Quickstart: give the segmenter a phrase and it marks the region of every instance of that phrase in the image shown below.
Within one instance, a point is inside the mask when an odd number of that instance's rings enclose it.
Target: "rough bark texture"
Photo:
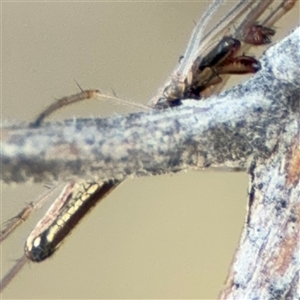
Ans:
[[[247,82],[217,97],[201,102],[194,102],[176,109],[157,112],[144,112],[104,119],[82,119],[65,121],[60,123],[49,123],[38,129],[28,129],[25,124],[2,127],[2,149],[1,154],[2,166],[1,179],[6,182],[65,180],[77,177],[93,178],[103,180],[112,178],[121,179],[131,176],[147,176],[178,171],[190,168],[226,167],[249,167],[251,181],[249,191],[249,209],[244,230],[227,279],[219,299],[300,299],[299,275],[300,265],[300,196],[299,183],[300,169],[299,124],[300,66],[299,36],[300,32],[299,28],[288,37],[267,51],[262,61],[263,70]]]
[[[247,82],[220,95],[204,101],[193,101],[176,109],[169,109],[164,111],[142,112],[102,119],[76,119],[53,123],[47,123],[42,127],[35,129],[29,128],[24,124],[2,127],[2,168],[1,179],[6,182],[67,180],[77,177],[88,177],[102,180],[115,178],[122,179],[128,176],[146,176],[178,171],[190,168],[219,167],[223,166],[234,167],[245,167],[254,158],[266,159],[273,153],[282,136],[292,136],[294,133],[284,131],[288,124],[295,122],[298,112],[299,82],[299,30],[296,30],[289,38],[269,49],[262,60],[263,70]]]

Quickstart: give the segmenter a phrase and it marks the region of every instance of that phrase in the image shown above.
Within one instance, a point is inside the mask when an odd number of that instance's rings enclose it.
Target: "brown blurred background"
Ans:
[[[248,178],[244,173],[191,172],[182,174],[128,180],[112,193],[86,217],[53,257],[41,264],[28,264],[2,295],[6,299],[21,299],[154,298],[183,298],[211,299],[216,297],[223,283],[242,229],[246,211]],[[79,92],[73,78],[85,89],[97,88],[110,93],[112,87],[120,98],[146,104],[175,65],[183,52],[195,22],[208,4],[200,2],[163,2],[147,3],[127,2],[91,3],[87,2],[61,3],[42,2],[20,3],[5,2],[2,6],[2,119],[31,121],[44,108],[58,98]],[[1,186],[2,222],[12,217],[22,206],[36,198],[45,188],[40,185]],[[62,109],[51,118],[58,120],[75,116],[100,117],[129,112],[135,109],[104,102],[92,100]],[[25,239],[45,209],[41,210],[27,223],[1,248],[3,273],[22,253]],[[285,34],[299,22],[299,8],[295,8],[284,21],[277,26],[278,33],[277,38]],[[225,6],[218,16],[228,10]]]

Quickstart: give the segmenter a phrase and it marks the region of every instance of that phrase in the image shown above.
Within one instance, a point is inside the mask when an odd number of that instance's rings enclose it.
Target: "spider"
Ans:
[[[187,88],[185,85],[184,89],[184,93],[186,98],[190,97],[195,98],[201,98],[200,94],[207,89],[211,90],[210,94],[215,92],[213,90],[216,83],[217,78],[219,82],[219,77],[221,74],[220,69],[216,68],[217,67],[210,61],[205,67],[203,63],[203,59],[199,59],[199,52],[197,54],[192,62],[194,64],[196,61],[198,64],[198,68],[197,72],[201,73],[205,69],[201,70],[203,67],[207,68],[212,73],[207,77],[206,77],[205,81],[202,85],[201,81]],[[87,182],[83,181],[83,182],[74,183],[74,184],[70,190],[67,198],[71,198],[73,199],[77,197],[80,189],[85,186],[87,190],[96,184],[92,182]],[[106,183],[107,187],[107,190],[101,192],[102,186],[98,183],[98,187],[91,194],[92,197],[96,193],[98,193],[98,200],[102,199],[106,195],[120,183],[116,181],[111,183]],[[163,98],[167,98],[167,103],[171,103],[174,101],[170,101],[171,98],[167,92],[169,86],[167,82],[163,89],[163,92],[158,93],[158,105],[161,105]],[[56,244],[50,244],[50,250],[51,254],[56,250],[61,243],[60,241]],[[215,58],[217,55],[216,48],[212,48],[207,50],[206,52],[208,56],[212,53]],[[272,26],[268,20],[265,24],[259,21],[259,26],[263,26],[265,28],[270,28],[267,26]],[[29,212],[31,207],[34,207],[34,205],[30,205],[22,211]],[[184,100],[182,97],[180,97],[173,100],[176,102]],[[14,218],[15,224],[19,223],[20,218]],[[218,46],[220,42],[225,40],[221,39],[215,43],[216,47]],[[188,77],[188,72],[182,72],[180,76],[185,74],[186,78]],[[31,246],[35,243],[31,241],[27,245]],[[260,1],[255,1],[255,3],[251,3],[253,7],[257,3]],[[181,62],[180,66],[184,65],[186,62]],[[235,40],[242,40],[240,36]],[[42,260],[39,255],[37,260]],[[209,46],[209,42],[206,42],[206,45]],[[230,20],[231,24],[235,20]],[[29,257],[31,253],[31,250],[29,250]],[[171,81],[174,82],[174,76]],[[185,80],[181,81],[186,84]],[[253,21],[257,21],[256,17]],[[156,104],[151,106],[156,107]],[[275,11],[273,8],[272,13]],[[222,81],[226,81],[223,78]],[[173,104],[172,104],[168,106],[173,106]],[[27,254],[28,252],[28,247],[27,248]],[[255,64],[257,61],[255,59]],[[152,98],[152,103],[154,101]],[[37,243],[38,247],[40,245]],[[227,22],[227,26],[229,26]],[[206,56],[202,56],[205,58]],[[220,65],[216,66],[220,67]],[[235,39],[235,37],[232,38]],[[191,69],[191,67],[188,68]],[[70,183],[67,184],[70,185]]]

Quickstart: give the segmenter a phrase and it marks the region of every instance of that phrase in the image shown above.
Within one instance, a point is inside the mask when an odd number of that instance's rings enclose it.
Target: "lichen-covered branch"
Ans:
[[[2,166],[1,179],[6,182],[44,181],[55,180],[68,180],[72,178],[93,178],[98,180],[121,179],[131,176],[146,176],[178,171],[190,168],[200,168],[228,166],[233,167],[246,167],[254,158],[268,159],[276,147],[281,136],[295,133],[284,132],[286,125],[294,120],[298,110],[299,84],[299,28],[293,34],[268,50],[262,60],[263,70],[247,82],[216,97],[200,102],[193,101],[176,109],[169,109],[164,111],[142,112],[102,119],[76,119],[53,123],[48,123],[39,128],[28,128],[26,124],[3,126],[1,132],[1,158]]]
[[[250,175],[249,202],[248,212],[240,243],[235,254],[227,279],[218,299],[284,299],[288,300],[300,299],[300,186],[299,182],[300,176],[300,153],[299,92],[293,97],[284,89],[280,97],[278,94],[278,101],[287,100],[286,104],[289,108],[289,115],[285,124],[279,123],[281,130],[276,147],[270,157],[253,160],[249,171]],[[284,64],[283,59],[282,68],[278,68],[277,73],[291,67],[289,63]],[[291,55],[289,48],[282,48],[287,50],[287,55]],[[300,53],[299,40],[296,52]],[[295,82],[295,83],[299,91],[299,83]],[[299,31],[297,34],[299,39]]]
[[[300,269],[300,186],[299,182],[300,172],[300,130],[300,123],[296,122],[285,127],[285,131],[295,133],[292,141],[285,140],[284,134],[270,159],[254,162],[250,169],[251,180],[250,184],[248,213],[243,233],[224,287],[218,299],[300,299],[300,283],[299,279]]]

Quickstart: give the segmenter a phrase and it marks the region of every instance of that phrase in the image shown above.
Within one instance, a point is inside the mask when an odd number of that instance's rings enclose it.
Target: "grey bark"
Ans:
[[[120,179],[137,176],[148,176],[190,169],[200,169],[212,167],[248,168],[251,180],[249,191],[249,208],[244,230],[227,279],[219,299],[300,299],[299,277],[300,263],[300,194],[299,186],[300,166],[299,129],[300,61],[299,40],[300,30],[298,27],[293,33],[267,51],[261,61],[263,70],[246,82],[218,96],[199,102],[194,101],[175,109],[162,111],[142,112],[102,119],[79,119],[60,122],[48,123],[37,129],[28,128],[26,124],[10,125],[2,124],[1,151],[1,159],[2,167],[1,178],[4,182],[47,181],[51,180],[64,181],[76,178],[92,178],[97,180]]]
[[[113,178],[123,179],[129,176],[143,176],[174,172],[191,168],[223,167],[246,167],[254,158],[264,160],[272,154],[287,127],[290,132],[284,134],[286,138],[294,136],[290,130],[297,131],[296,116],[298,112],[299,84],[299,28],[293,34],[268,50],[262,59],[263,70],[246,82],[216,97],[203,101],[192,101],[176,109],[169,109],[164,111],[142,112],[102,119],[74,119],[61,122],[48,123],[37,129],[27,128],[28,124],[2,125],[1,155],[2,165],[1,179],[6,182],[42,181],[57,180],[61,181],[76,178],[92,178],[102,180]]]

